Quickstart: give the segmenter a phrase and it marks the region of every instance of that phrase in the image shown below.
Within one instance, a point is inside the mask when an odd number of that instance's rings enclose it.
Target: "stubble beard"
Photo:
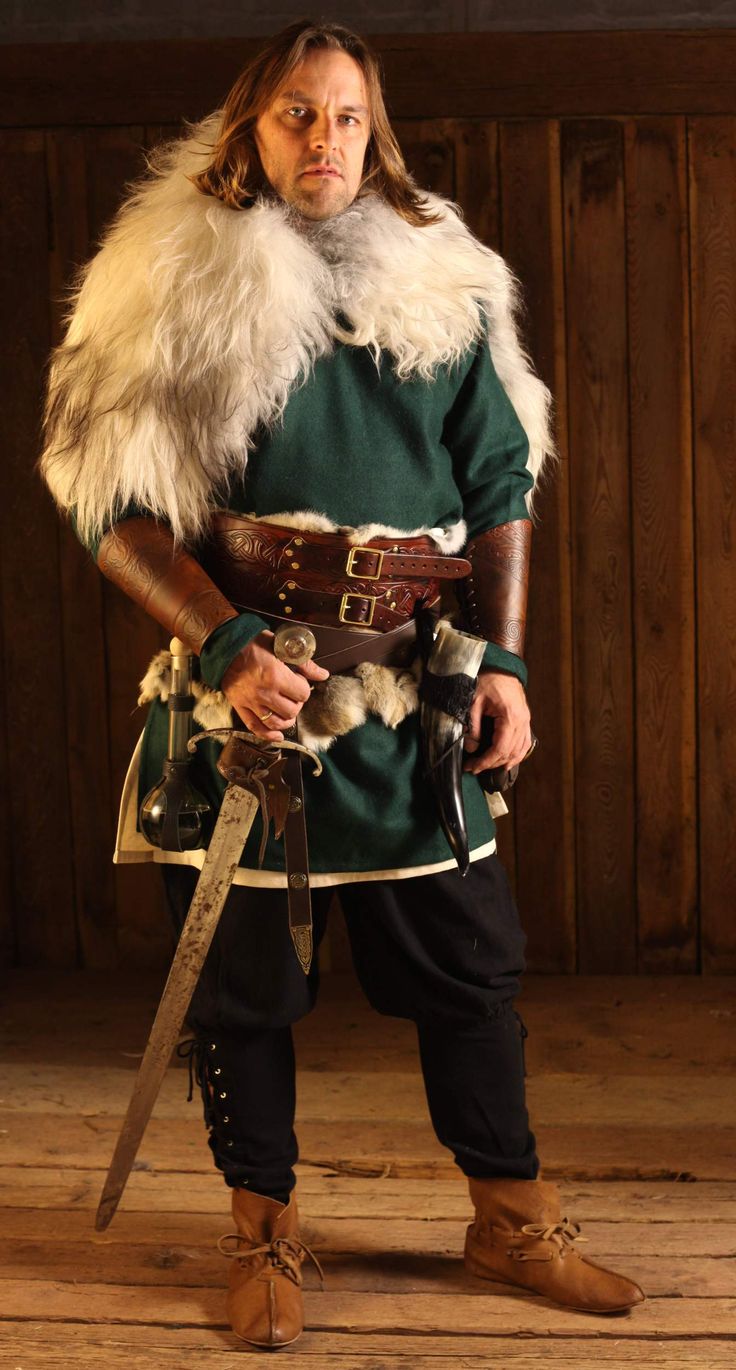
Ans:
[[[282,197],[288,205],[307,222],[320,222],[337,217],[347,209],[353,201],[354,197],[350,197],[344,182],[340,187],[341,193],[335,197],[331,196],[321,205],[317,202],[317,198],[302,190],[298,184],[294,188],[293,196],[289,198]]]

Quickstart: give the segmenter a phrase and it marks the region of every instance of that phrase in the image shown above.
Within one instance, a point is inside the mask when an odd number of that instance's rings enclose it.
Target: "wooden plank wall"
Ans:
[[[691,67],[688,87],[661,86],[660,113],[638,97],[620,50],[616,95],[567,114],[559,82],[560,61],[584,65],[586,46],[599,55],[601,35],[544,36],[557,86],[524,95],[524,73],[504,94],[507,108],[490,118],[486,92],[474,116],[466,90],[436,118],[428,85],[425,117],[408,67],[388,73],[396,127],[408,163],[422,185],[458,199],[473,230],[505,257],[524,285],[526,343],[555,399],[560,468],[538,497],[528,647],[533,722],[541,744],[518,786],[499,838],[529,936],[529,969],[548,972],[726,972],[736,967],[735,738],[731,722],[736,681],[736,566],[732,533],[736,375],[736,118],[726,111],[733,90]],[[0,939],[5,960],[98,966],[163,963],[170,937],[155,878],[132,867],[114,871],[108,862],[114,813],[127,759],[143,720],[135,709],[136,683],[161,634],[99,575],[55,515],[34,471],[43,363],[59,333],[60,295],[74,263],[84,260],[130,177],[143,167],[143,151],[168,131],[163,124],[65,124],[56,112],[54,127],[8,128],[1,134],[8,176],[0,267],[7,310],[0,414],[12,479],[1,507],[2,662],[5,674],[0,869],[4,899]],[[500,63],[498,42],[519,35],[471,35],[475,62],[479,43]],[[209,108],[189,91],[189,115]],[[628,50],[631,70],[641,58],[633,41]]]

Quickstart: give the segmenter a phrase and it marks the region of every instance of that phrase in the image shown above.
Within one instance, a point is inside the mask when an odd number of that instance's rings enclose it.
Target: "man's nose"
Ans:
[[[336,146],[338,138],[338,132],[339,126],[336,119],[324,114],[320,114],[315,119],[310,130],[310,145],[316,150],[324,150]]]

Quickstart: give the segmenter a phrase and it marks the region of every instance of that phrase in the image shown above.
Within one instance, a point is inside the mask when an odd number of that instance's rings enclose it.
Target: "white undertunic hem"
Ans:
[[[137,801],[140,760],[143,738],[142,732],[130,762],[122,793],[116,842],[113,860],[115,864],[145,863],[187,865],[201,870],[207,853],[204,848],[181,852],[163,851],[150,845],[137,828]],[[374,871],[309,872],[310,885],[315,888],[373,880],[385,880],[416,877],[456,868],[455,857],[443,861],[422,865]],[[273,888],[287,888],[286,872],[254,869],[238,866],[235,872],[232,884],[252,887]],[[469,852],[471,862],[496,853],[496,837]],[[491,810],[491,796],[487,796]]]

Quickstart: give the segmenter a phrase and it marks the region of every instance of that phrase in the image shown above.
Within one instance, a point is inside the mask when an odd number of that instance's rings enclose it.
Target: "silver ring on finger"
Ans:
[[[263,715],[258,715],[259,719],[262,723],[266,723],[267,720],[273,715],[274,711],[272,708]]]

